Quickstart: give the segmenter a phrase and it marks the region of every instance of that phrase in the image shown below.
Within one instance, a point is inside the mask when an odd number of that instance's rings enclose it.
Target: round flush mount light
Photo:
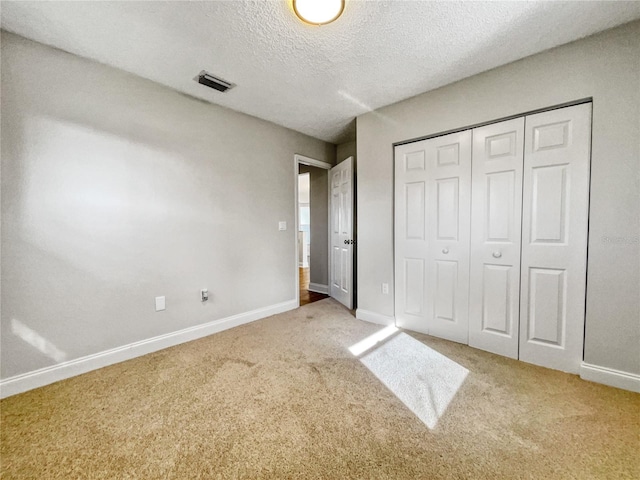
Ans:
[[[345,0],[293,0],[293,8],[297,16],[304,22],[315,25],[324,25],[335,21],[343,12],[345,4]]]

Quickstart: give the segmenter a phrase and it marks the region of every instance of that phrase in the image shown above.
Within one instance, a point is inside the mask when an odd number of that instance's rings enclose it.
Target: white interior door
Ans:
[[[524,122],[524,117],[473,129],[471,237],[470,279],[469,345],[512,358],[518,359],[520,286],[520,264]]]
[[[525,135],[521,295],[520,360],[573,373],[578,373],[582,357],[586,286],[586,264],[591,122],[591,103],[527,116],[525,120]]]
[[[353,304],[353,246],[354,242],[353,233],[353,157],[349,157],[330,170],[330,194],[331,256],[330,296],[334,298],[351,310]]]
[[[463,343],[468,342],[468,310],[470,213],[471,131],[464,131],[396,147],[395,154],[395,305],[396,321],[398,326]]]

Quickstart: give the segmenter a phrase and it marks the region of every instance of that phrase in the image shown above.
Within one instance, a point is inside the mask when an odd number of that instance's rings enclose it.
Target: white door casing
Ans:
[[[572,373],[579,373],[583,346],[586,286],[586,268],[591,129],[591,104],[583,104],[527,116],[525,122],[525,132],[523,216],[520,315],[521,320],[519,356],[524,361]]]
[[[468,342],[468,289],[470,217],[471,131],[465,131],[395,147],[395,313],[398,326],[463,343]]]
[[[471,237],[469,310],[469,345],[511,358],[518,358],[520,299],[520,266],[524,117],[473,129],[472,180]]]
[[[330,221],[331,253],[330,258],[331,264],[330,295],[351,310],[353,303],[353,246],[354,242],[353,229],[353,157],[349,157],[330,170]]]

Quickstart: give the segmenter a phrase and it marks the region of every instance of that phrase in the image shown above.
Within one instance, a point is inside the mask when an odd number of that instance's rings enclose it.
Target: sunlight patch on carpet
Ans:
[[[396,327],[392,325],[386,327],[372,335],[357,343],[349,347],[349,351],[355,356],[358,356],[370,349],[394,334],[400,330]]]
[[[360,361],[422,421],[430,429],[435,428],[469,373],[467,369],[408,335],[402,332],[390,338],[399,329],[394,327],[394,332],[388,327],[350,347],[350,351],[356,356],[358,351],[365,352],[372,349],[360,357]],[[383,337],[388,340],[374,348],[370,348],[380,342]]]

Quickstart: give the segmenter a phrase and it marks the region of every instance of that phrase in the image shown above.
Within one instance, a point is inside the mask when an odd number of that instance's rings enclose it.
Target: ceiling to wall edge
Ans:
[[[335,142],[328,141],[263,118],[243,112],[185,92],[176,88],[99,61],[91,58],[76,54],[62,48],[40,42],[0,27],[0,32],[5,32],[38,44],[43,45],[63,53],[105,66],[150,82],[170,90],[192,100],[263,121],[268,123],[335,146],[355,141],[357,140],[357,118],[364,115],[398,104],[439,89],[444,88],[472,77],[505,66],[501,65],[482,72],[441,85],[415,95],[356,115],[349,121]],[[543,108],[533,111],[514,114],[503,118],[488,121],[473,125],[410,139],[401,140],[393,143],[393,147],[404,144],[423,140],[429,138],[440,136],[507,120],[521,116],[588,102],[593,100],[590,98],[577,100],[550,107]],[[569,42],[568,44],[602,33],[598,32]],[[514,63],[524,60],[527,56],[510,63]],[[567,44],[562,44],[551,48],[551,50]],[[530,56],[534,56],[544,52],[537,52]],[[611,29],[620,28],[620,25],[611,28]]]
[[[398,104],[439,89],[444,88],[477,75],[482,74],[497,68],[501,68],[508,64],[498,66],[436,87],[404,99],[363,112],[353,117],[346,125],[336,141],[328,141],[263,118],[243,112],[185,92],[176,88],[85,56],[79,55],[59,47],[37,41],[1,27],[0,32],[5,32],[38,44],[43,45],[63,53],[105,66],[145,80],[168,89],[194,101],[210,105],[263,121],[300,134],[335,146],[355,141],[357,140],[357,118],[387,107]],[[543,108],[528,112],[518,113],[502,118],[488,121],[473,125],[410,139],[401,140],[393,143],[393,147],[400,145],[478,127],[522,116],[592,101],[591,97],[577,100],[550,107]],[[603,33],[599,31],[564,44],[553,47],[550,50]],[[525,57],[509,63],[516,63],[529,57]],[[534,56],[544,52],[544,51],[529,55]],[[623,25],[617,25],[610,29],[618,28]],[[638,20],[633,20],[627,23],[632,23]]]
[[[328,144],[335,146],[352,141],[356,140],[356,117],[353,118],[345,129],[345,133],[340,136],[338,142],[332,142],[324,140],[286,126],[225,106],[206,99],[200,98],[171,86],[156,81],[99,61],[85,56],[79,55],[59,47],[52,45],[43,43],[3,28],[1,28],[0,33],[6,33],[26,40],[33,43],[45,46],[61,53],[82,59],[89,62],[95,63],[108,68],[117,70],[126,74],[152,83],[167,89],[193,101],[209,105],[262,121]]]

